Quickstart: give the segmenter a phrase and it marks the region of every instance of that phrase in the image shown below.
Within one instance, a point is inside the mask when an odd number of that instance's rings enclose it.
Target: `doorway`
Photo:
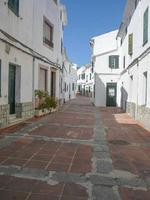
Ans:
[[[11,64],[9,64],[9,77],[8,92],[8,102],[10,107],[9,114],[15,114],[15,104],[16,104],[15,100],[16,94],[15,96],[16,92],[16,66]]]
[[[107,83],[106,93],[107,91],[106,98],[106,105],[112,107],[110,106],[115,107],[116,105],[117,91],[117,83]]]
[[[56,72],[52,71],[51,72],[51,96],[54,97],[56,96]]]

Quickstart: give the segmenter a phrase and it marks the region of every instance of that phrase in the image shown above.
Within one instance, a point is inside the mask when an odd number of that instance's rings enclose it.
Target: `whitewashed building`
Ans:
[[[93,97],[94,93],[93,94],[94,90],[94,77],[93,68],[91,64],[86,64],[88,65],[82,66],[82,67],[78,69],[77,73],[78,77],[77,86],[78,84],[78,93],[82,95],[87,95],[85,96]]]
[[[77,65],[72,63],[69,59],[67,55],[65,48],[64,51],[63,56],[64,54],[63,61],[63,96],[64,102],[66,102],[70,100],[71,99],[72,99],[76,98],[77,88]]]
[[[78,94],[85,95],[85,83],[86,83],[85,79],[85,75],[84,70],[85,72],[85,66],[81,66],[83,67],[78,68],[77,73],[78,80],[77,81],[77,90]]]
[[[94,66],[95,86],[95,93],[94,104],[97,106],[115,106],[119,105],[119,95],[117,95],[118,91],[117,83],[120,77],[121,69],[119,66],[119,57],[118,42],[116,39],[118,31],[119,30],[115,30],[115,31],[98,36],[91,39],[91,45],[93,50],[92,55],[92,61]]]
[[[50,95],[55,96],[58,100],[62,99],[63,94],[61,94],[60,88],[60,84],[62,76],[62,57],[63,35],[63,29],[67,22],[66,10],[64,6],[60,4],[59,0],[43,0],[41,4],[41,0],[1,0],[0,3],[0,72],[0,127],[4,126],[15,120],[18,118],[25,118],[32,117],[34,112],[34,91],[37,89],[46,90]]]
[[[118,31],[114,31],[91,39],[92,53],[92,62],[94,63],[95,81],[95,97],[94,102],[96,106],[117,106],[121,107],[135,118],[141,121],[148,127],[150,127],[150,10],[150,0],[128,0],[126,5],[124,14],[122,22],[120,27]]]
[[[150,127],[150,0],[135,0],[130,1],[128,0],[126,6],[123,19],[117,36],[117,39],[121,41],[120,46],[120,65],[123,69],[120,78],[121,102],[121,107],[129,113],[136,119],[142,121],[146,126]]]

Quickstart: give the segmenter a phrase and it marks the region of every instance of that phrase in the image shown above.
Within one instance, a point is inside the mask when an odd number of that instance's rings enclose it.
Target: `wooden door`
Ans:
[[[106,99],[106,105],[109,106],[115,107],[116,105],[117,91],[117,83],[107,83],[107,87],[106,92],[107,90]]]
[[[16,71],[16,66],[15,66],[11,64],[9,66],[9,81],[8,88],[9,86],[8,91],[8,101],[10,108],[10,114],[15,114],[15,87]]]

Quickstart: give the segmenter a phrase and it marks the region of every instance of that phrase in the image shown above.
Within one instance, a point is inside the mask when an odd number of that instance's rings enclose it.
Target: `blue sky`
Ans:
[[[89,41],[92,37],[117,29],[120,25],[126,1],[127,0],[71,0],[61,0],[62,3],[64,3],[67,9],[68,19],[68,24],[65,28],[64,35],[64,45],[67,49],[68,56],[72,62],[73,62],[79,65],[83,65],[89,63],[90,61],[90,57],[91,53],[89,45]]]

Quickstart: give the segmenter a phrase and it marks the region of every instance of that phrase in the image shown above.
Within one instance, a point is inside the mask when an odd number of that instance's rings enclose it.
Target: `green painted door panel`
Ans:
[[[117,90],[117,84],[115,83],[107,83],[107,87],[106,92],[107,90],[106,97],[106,105],[109,106],[115,107],[116,106],[116,102]]]
[[[8,88],[9,86],[8,91],[8,101],[10,108],[10,114],[14,114],[15,112],[15,80],[16,72],[16,68],[15,66],[10,64],[9,67],[9,84]]]

